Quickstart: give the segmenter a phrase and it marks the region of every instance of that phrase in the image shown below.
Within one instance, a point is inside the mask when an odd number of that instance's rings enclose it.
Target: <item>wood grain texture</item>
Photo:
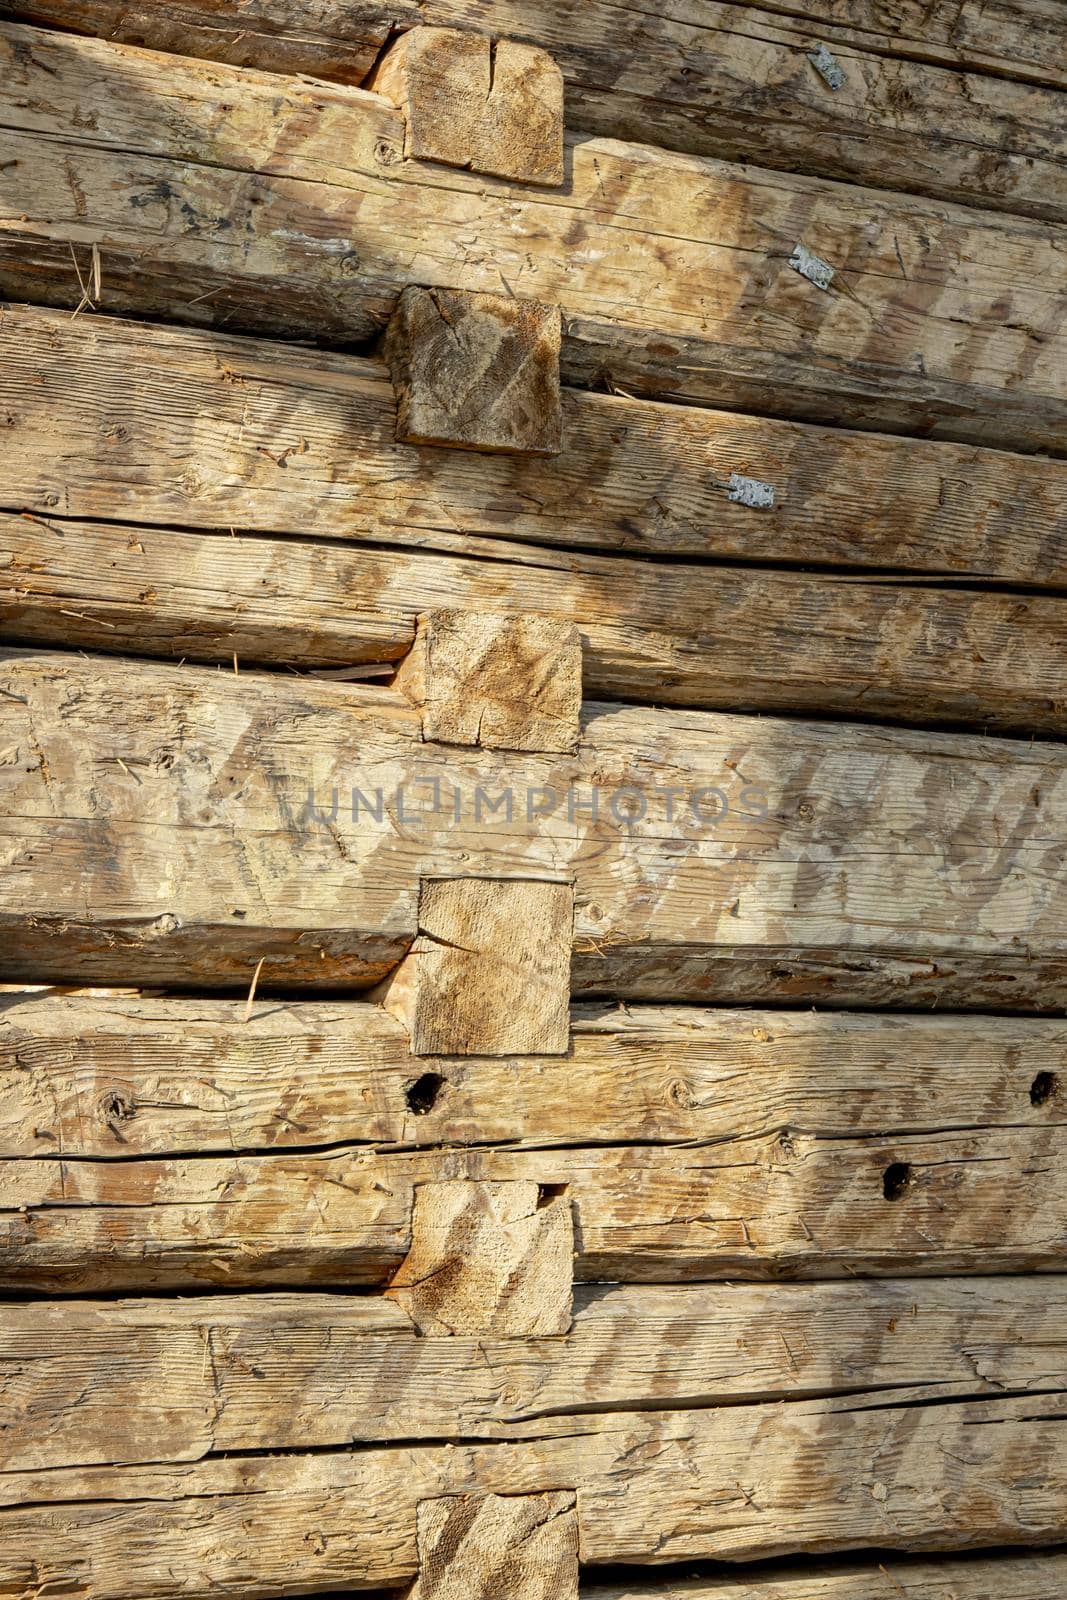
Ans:
[[[261,961],[260,987],[367,987],[392,971],[416,937],[419,879],[455,876],[575,879],[573,990],[650,999],[821,999],[824,1003],[1062,1009],[1067,985],[1062,809],[1067,801],[1067,752],[1062,747],[901,730],[624,709],[586,702],[577,756],[467,750],[423,742],[417,714],[393,691],[272,676],[13,651],[4,662],[0,749],[12,751],[2,916],[13,937],[2,957],[4,977],[34,981],[174,982],[246,988]]]
[[[609,1586],[594,1584],[583,1588],[583,1600],[902,1600],[1025,1600],[1059,1600],[1067,1577],[1067,1555],[1060,1551],[1033,1551],[1025,1554],[930,1560],[887,1557],[877,1562],[826,1566],[810,1565],[792,1571],[766,1568],[724,1573],[711,1577],[652,1582],[631,1581]]]
[[[454,1496],[420,1502],[417,1508],[417,1540],[420,1570],[410,1592],[410,1600],[515,1600],[578,1600],[578,1524],[575,1493],[566,1491],[545,1494],[520,1496]]]
[[[680,1282],[1063,1271],[1067,1199],[1062,1126],[1042,1129],[823,1138],[792,1133],[685,1147],[630,1145],[521,1150],[487,1148],[399,1151],[340,1145],[326,1152],[160,1158],[97,1162],[52,1155],[0,1163],[0,1290],[51,1294],[134,1293],[198,1286],[385,1287],[410,1248],[413,1195],[420,1184],[453,1182],[538,1184],[549,1193],[564,1189],[574,1212],[577,1282]]]
[[[1051,0],[1016,5],[884,3],[841,0],[803,8],[700,2],[658,13],[600,1],[576,8],[561,0],[425,0],[421,5],[325,4],[295,27],[285,7],[194,4],[119,8],[107,0],[34,0],[4,7],[9,15],[69,26],[128,42],[283,72],[304,72],[360,84],[384,41],[389,25],[433,24],[512,36],[548,49],[564,69],[571,126],[612,137],[1048,216],[1064,217],[1062,112],[1057,91],[1067,87],[1062,58],[1061,18]],[[807,59],[817,41],[829,41],[846,76],[845,85],[832,93]],[[274,28],[263,32],[264,12],[274,9]]]
[[[1063,454],[1067,448],[1062,230],[1051,224],[906,198],[582,136],[568,142],[569,182],[554,192],[402,159],[403,119],[379,97],[356,90],[301,83],[60,35],[8,34],[0,119],[24,127],[26,100],[36,104],[31,129],[8,135],[0,191],[3,214],[0,287],[7,296],[76,306],[82,299],[71,250],[101,252],[104,308],[352,343],[378,334],[406,286],[513,294],[561,306],[564,319],[563,375],[570,380],[806,418]],[[834,269],[829,288],[817,287],[788,264],[799,243]],[[111,95],[125,107],[114,132],[100,122],[98,105]],[[219,110],[240,101],[239,120]]]
[[[474,1183],[461,1181],[422,1184],[414,1191],[410,1250],[389,1284],[385,1296],[401,1308],[423,1339],[487,1333],[506,1338],[565,1335],[571,1326],[574,1235],[570,1202],[565,1194],[546,1195],[536,1182]]]
[[[943,443],[917,442],[564,390],[564,451],[557,459],[530,461],[395,444],[393,393],[382,363],[264,341],[80,315],[77,320],[37,308],[0,306],[0,424],[6,438],[0,492],[8,510],[199,529],[294,533],[489,554],[462,534],[630,553],[984,576],[1067,589],[1067,467],[1059,462]],[[667,572],[644,566],[642,602],[651,618],[685,615]],[[287,546],[305,606],[329,597],[310,555]],[[774,508],[757,511],[730,497],[733,474],[759,478],[774,488]],[[404,617],[408,592],[447,606],[448,593],[417,589],[406,571],[403,591],[383,582],[381,600]],[[255,577],[253,593],[285,586],[285,571],[273,563]],[[215,543],[210,559],[236,591],[240,581]],[[110,555],[132,586],[138,579],[121,548]],[[657,646],[660,627],[643,631],[638,655]],[[148,586],[165,593],[160,555]],[[235,592],[237,621],[253,596]],[[197,592],[180,588],[183,605],[196,606]],[[350,587],[358,594],[363,569],[356,567]],[[558,565],[543,583],[558,584]]]
[[[439,162],[524,183],[560,186],[564,178],[564,108],[562,75],[554,59],[543,50],[508,39],[491,39],[476,33],[417,25],[390,45],[366,81],[366,87],[384,96],[402,112],[406,126],[404,153],[409,158]]]
[[[222,1459],[187,1465],[83,1469],[6,1475],[0,1525],[0,1579],[15,1595],[32,1582],[78,1592],[90,1600],[209,1600],[209,1596],[269,1597],[293,1591],[293,1551],[300,1550],[300,1585],[307,1591],[385,1586],[411,1580],[417,1571],[416,1506],[422,1499],[461,1494],[533,1494],[557,1491],[581,1477],[578,1514],[581,1560],[586,1563],[756,1559],[805,1550],[964,1550],[982,1543],[1046,1545],[1063,1536],[1065,1447],[1062,1394],[919,1407],[846,1399],[649,1416],[641,1413],[581,1419],[574,1437],[503,1443]]]
[[[976,1278],[758,1286],[736,1284],[577,1288],[573,1327],[556,1337],[514,1338],[487,1331],[448,1338],[419,1338],[401,1309],[380,1296],[272,1293],[154,1300],[38,1301],[0,1306],[4,1473],[185,1460],[238,1451],[316,1449],[379,1441],[545,1437],[574,1432],[578,1419],[643,1407],[660,1412],[842,1395],[933,1401],[1044,1391],[1063,1381],[1065,1293],[1061,1277],[1012,1281]]]
[[[583,675],[582,641],[576,624],[561,606],[555,618],[528,614],[521,603],[512,610],[478,613],[440,609],[419,616],[415,640],[393,684],[421,710],[423,737],[448,743],[488,748],[552,752],[574,751],[579,741]],[[501,587],[490,578],[499,602]]]
[[[382,1004],[406,1026],[413,1056],[465,1056],[566,1055],[569,1043],[569,984],[574,922],[574,890],[569,882],[469,877],[422,879],[418,899],[418,932],[409,952],[381,991]]]
[[[302,671],[378,664],[385,679],[407,649],[396,685],[420,708],[427,738],[511,749],[566,749],[576,744],[582,676],[589,695],[658,705],[836,715],[1047,734],[1067,733],[1067,600],[828,573],[816,575],[550,552],[507,541],[455,535],[451,552],[332,544],[0,514],[0,619],[9,637],[30,643],[227,664],[290,666]],[[433,637],[437,670],[428,702],[425,653]],[[435,618],[416,634],[417,617],[428,612]],[[514,616],[500,631],[501,606]]]
[[[557,307],[506,296],[408,287],[401,293],[382,345],[397,396],[397,441],[406,444],[437,445],[479,451],[539,456],[558,454],[561,448],[560,367],[561,316]]]
[[[1067,1123],[1067,1023],[1024,1018],[576,1005],[571,1012],[571,1047],[567,1058],[412,1059],[403,1027],[379,1007],[361,1001],[257,1002],[246,1021],[244,1001],[29,992],[4,996],[0,1020],[0,1155],[14,1158],[58,1152],[96,1158],[281,1150],[360,1141],[411,1146],[503,1143],[545,1147],[573,1142],[576,1127],[588,1143],[612,1143],[623,1129],[649,1144],[753,1138],[784,1133],[826,1137],[945,1133],[959,1127],[1036,1131]]]

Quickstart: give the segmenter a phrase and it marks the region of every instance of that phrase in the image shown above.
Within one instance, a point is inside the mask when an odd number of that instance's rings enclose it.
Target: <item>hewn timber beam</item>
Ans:
[[[760,1566],[703,1577],[632,1579],[608,1586],[591,1583],[582,1587],[582,1600],[1060,1600],[1067,1587],[1067,1552],[1034,1550],[1025,1554],[959,1559],[885,1558],[858,1564],[805,1565],[792,1570]]]
[[[419,1185],[538,1185],[549,1202],[561,1194],[574,1217],[576,1282],[668,1282],[1062,1271],[1065,1259],[1067,1138],[1061,1125],[1048,1128],[831,1138],[788,1133],[680,1148],[639,1144],[543,1150],[455,1149],[387,1152],[361,1145],[312,1154],[213,1155],[97,1162],[51,1154],[0,1163],[0,1290],[49,1294],[134,1293],[199,1286],[386,1287],[412,1248],[412,1204]]]
[[[0,1304],[0,1355],[6,1377],[0,1419],[4,1432],[3,1474],[82,1466],[191,1461],[231,1451],[315,1449],[399,1439],[512,1440],[574,1433],[579,1418],[643,1407],[658,1411],[854,1394],[862,1381],[866,1406],[906,1390],[910,1402],[1045,1391],[1066,1380],[1067,1279],[1053,1277],[1012,1282],[994,1278],[801,1285],[640,1286],[576,1291],[572,1328],[550,1336],[518,1338],[483,1329],[451,1337],[420,1337],[393,1298],[308,1293]]]
[[[871,579],[583,556],[458,536],[455,553],[332,545],[0,513],[0,619],[9,638],[27,642],[201,661],[336,670],[365,666],[386,679],[413,644],[418,614],[453,607],[454,629],[473,634],[501,607],[547,629],[578,625],[586,694],[647,703],[726,710],[850,715],[923,724],[971,725],[1020,733],[1067,733],[1067,599]],[[455,689],[465,720],[478,720],[477,674]],[[485,669],[471,638],[468,662]],[[499,721],[498,740],[517,737]]]
[[[910,441],[564,389],[563,454],[537,460],[397,445],[393,391],[381,362],[210,333],[5,305],[0,308],[0,428],[4,439],[0,505],[12,511],[224,531],[280,532],[427,546],[483,556],[492,552],[466,534],[631,553],[983,576],[1067,589],[1067,464],[947,443]],[[430,610],[446,604],[461,569],[449,569],[446,593],[406,571],[403,590],[385,580],[398,558],[391,552],[382,569],[381,602],[406,620],[409,594]],[[669,573],[642,567],[642,619],[685,625]],[[287,545],[308,613],[320,598],[311,557]],[[138,582],[119,545],[95,581]],[[184,544],[167,581],[158,556],[147,587],[165,595],[191,553]],[[48,564],[71,582],[79,560],[97,557],[82,546],[65,566],[58,536]],[[254,575],[255,594],[278,592],[285,576],[271,563]],[[213,543],[211,560],[230,588],[238,585],[225,549]],[[745,479],[769,485],[772,505],[746,504]],[[382,636],[387,659],[399,654],[395,620]],[[642,658],[659,644],[645,625],[639,653]],[[360,569],[354,570],[346,612],[360,589]],[[621,570],[573,563],[575,573]],[[562,584],[559,560],[543,582]],[[149,620],[139,613],[138,628],[150,639]],[[566,602],[581,610],[580,588]]]
[[[106,308],[353,343],[378,334],[407,285],[521,296],[562,306],[564,378],[786,415],[1063,454],[1067,449],[1067,338],[1062,268],[1065,236],[1057,226],[577,136],[568,141],[568,182],[559,190],[532,188],[403,157],[403,116],[379,96],[8,26],[3,33],[0,122],[8,125],[0,184],[0,289],[9,297],[85,306],[86,292]]]
[[[0,1522],[0,1580],[14,1595],[33,1583],[93,1600],[252,1600],[292,1592],[295,1560],[303,1592],[379,1588],[412,1580],[417,1572],[416,1507],[426,1499],[465,1494],[530,1495],[581,1482],[577,1508],[581,1560],[586,1563],[757,1559],[789,1553],[865,1549],[924,1551],[1051,1543],[1063,1536],[1067,1447],[1062,1393],[925,1406],[859,1397],[656,1415],[629,1413],[578,1417],[573,1437],[532,1437],[515,1443],[377,1448],[300,1455],[223,1457],[179,1466],[92,1467],[5,1474]]]
[[[415,1058],[401,1024],[367,1001],[257,1002],[246,1020],[244,1000],[142,998],[136,994],[4,994],[0,1020],[0,1156],[22,1157],[62,1151],[67,1158],[195,1154],[224,1148],[259,1152],[365,1141],[407,1146],[500,1143],[541,1147],[572,1143],[576,1128],[589,1143],[611,1143],[623,1129],[651,1144],[795,1134],[828,1137],[944,1133],[965,1123],[991,1132],[1044,1128],[1067,1121],[1067,1022],[1050,1019],[723,1009],[621,1007],[593,1003],[573,1006],[568,1057]]]
[[[415,939],[421,878],[543,878],[575,884],[573,990],[650,999],[818,999],[835,1004],[1063,1009],[1067,995],[1067,896],[1063,895],[1067,748],[952,735],[585,705],[576,755],[471,749],[425,742],[419,713],[392,690],[152,663],[15,650],[4,659],[0,727],[10,777],[1,919],[9,934],[0,972],[25,981],[167,982],[246,987],[258,963],[263,987],[367,987],[392,971]]]
[[[1025,4],[908,4],[838,3],[785,7],[696,3],[659,12],[596,0],[576,8],[565,0],[421,0],[384,5],[328,0],[298,18],[286,3],[188,0],[134,7],[109,0],[32,0],[3,7],[6,14],[166,50],[285,73],[307,73],[352,84],[362,83],[393,28],[427,24],[517,39],[552,52],[566,79],[568,122],[586,132],[942,197],[1063,220],[1067,211],[1062,139],[1064,72],[1060,16],[1051,0]],[[820,72],[812,58],[822,43],[834,58]]]

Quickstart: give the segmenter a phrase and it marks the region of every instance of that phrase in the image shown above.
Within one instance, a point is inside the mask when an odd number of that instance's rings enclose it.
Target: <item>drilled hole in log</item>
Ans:
[[[439,1095],[447,1080],[437,1073],[429,1072],[423,1074],[405,1089],[405,1098],[409,1109],[416,1115],[425,1115],[432,1111]]]
[[[1057,1074],[1047,1071],[1041,1071],[1035,1077],[1030,1089],[1030,1099],[1033,1106],[1037,1107],[1045,1105],[1059,1094],[1060,1082]]]
[[[911,1185],[914,1176],[912,1167],[908,1163],[894,1162],[887,1167],[883,1176],[883,1193],[886,1200],[893,1201],[900,1199]]]

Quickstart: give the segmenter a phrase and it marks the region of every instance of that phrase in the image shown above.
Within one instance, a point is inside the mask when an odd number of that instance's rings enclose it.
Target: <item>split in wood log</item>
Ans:
[[[406,1145],[559,1144],[615,1142],[621,1130],[650,1145],[753,1138],[785,1134],[861,1139],[872,1134],[944,1134],[957,1127],[1040,1130],[1067,1122],[1067,1023],[1049,1019],[784,1011],[624,1008],[590,1004],[573,1007],[568,1057],[412,1059],[405,1030],[379,1007],[358,1001],[257,1003],[246,1021],[244,1001],[37,993],[5,996],[0,1018],[0,1156],[21,1157],[62,1152],[67,1159],[281,1150],[364,1142]]]
[[[577,627],[562,614],[557,618],[501,613],[473,613],[438,610],[419,618],[415,641],[394,684],[421,709],[423,738],[446,743],[500,749],[552,752],[575,751],[579,740],[582,690],[582,643]]]
[[[555,455],[561,451],[560,354],[561,322],[559,308],[509,296],[407,287],[400,296],[386,334],[384,349],[398,398],[397,440],[408,444],[439,445],[470,450],[537,456]]]
[[[0,514],[0,617],[11,640],[212,662],[290,666],[384,677],[408,649],[394,684],[422,709],[423,734],[433,740],[515,749],[572,750],[577,741],[582,669],[590,696],[745,712],[832,713],[930,726],[940,723],[1022,733],[1067,734],[1067,603],[1064,599],[870,579],[585,556],[457,535],[450,553],[192,533],[137,524],[96,524]],[[471,609],[441,612],[416,636],[417,614],[442,603]],[[424,654],[432,642],[437,670],[428,702]],[[522,615],[498,630],[493,615],[501,604]]]
[[[417,884],[426,877],[544,878],[575,881],[573,990],[657,1000],[820,1000],[825,1004],[1061,1010],[1067,1002],[1067,895],[1063,894],[1067,748],[953,735],[586,705],[577,756],[471,750],[423,742],[418,715],[398,693],[352,685],[69,655],[7,652],[0,710],[0,749],[8,751],[10,801],[0,915],[10,937],[0,959],[4,978],[37,982],[153,982],[246,987],[261,961],[260,987],[369,987],[393,971],[418,933]]]
[[[1062,1393],[927,1406],[870,1397],[653,1415],[642,1413],[579,1417],[574,1436],[501,1443],[222,1458],[178,1466],[132,1466],[4,1474],[0,1520],[0,1584],[16,1595],[32,1584],[94,1600],[261,1600],[293,1590],[294,1552],[299,1552],[299,1586],[306,1592],[379,1588],[412,1580],[417,1572],[416,1515],[420,1500],[462,1494],[536,1495],[581,1482],[577,1505],[581,1560],[586,1563],[750,1560],[788,1554],[868,1549],[921,1551],[1054,1543],[1061,1536],[1067,1509],[1067,1442]]]
[[[100,252],[104,308],[350,343],[377,335],[408,284],[495,294],[510,291],[563,308],[562,371],[569,380],[805,418],[1063,454],[1067,451],[1067,376],[1063,242],[1053,225],[594,139],[570,139],[568,184],[545,191],[402,159],[404,119],[378,95],[311,84],[8,26],[4,31],[0,118],[30,126],[7,137],[0,181],[0,288],[7,297],[85,304],[74,257]],[[798,246],[826,263],[825,287],[792,269]],[[115,129],[98,126],[102,95],[122,109]],[[241,104],[240,120],[218,108]]]
[[[564,390],[565,446],[559,458],[538,460],[396,446],[393,391],[382,363],[205,332],[5,306],[0,309],[0,421],[6,432],[1,504],[48,519],[72,517],[425,545],[482,556],[492,552],[460,532],[605,551],[980,576],[1067,590],[1067,466],[1060,462],[942,443],[916,442]],[[151,639],[140,593],[166,595],[193,557],[188,542],[152,555],[140,526],[107,554],[75,542],[64,565],[64,537],[39,527],[28,558],[74,585],[84,561],[101,587],[115,569],[138,598],[137,627]],[[331,570],[320,585],[317,574],[326,555],[289,546],[245,589],[233,554],[214,542],[179,599],[190,610],[215,586],[237,589],[234,627],[257,595],[301,593],[301,609],[326,606],[335,627]],[[429,569],[405,568],[402,586],[390,580],[398,557],[392,552],[380,568],[380,598],[405,631],[374,659],[394,659],[410,642],[412,598],[425,610],[478,598],[457,567],[436,587]],[[687,609],[668,572],[645,565],[641,570],[638,657],[658,648],[661,632],[682,630]],[[770,484],[774,505],[751,507],[741,479]],[[596,598],[571,589],[566,603],[588,626]],[[353,567],[350,590],[358,595],[371,568]],[[548,608],[525,588],[515,594],[534,611]],[[561,557],[543,581],[550,591],[569,558]],[[310,660],[324,659],[324,647],[310,638]],[[529,551],[510,550],[511,562],[535,560]],[[693,611],[711,610],[698,594]],[[79,619],[63,618],[68,637]],[[137,577],[147,553],[147,582]],[[624,598],[611,605],[627,618]]]
[[[559,1491],[525,1496],[454,1496],[420,1502],[417,1508],[417,1540],[419,1571],[408,1600],[578,1600],[578,1524],[575,1493]]]
[[[577,1282],[664,1282],[1063,1271],[1067,1172],[1063,1127],[1040,1129],[822,1139],[793,1133],[680,1147],[624,1145],[536,1150],[457,1149],[384,1151],[344,1145],[325,1153],[215,1156],[99,1162],[52,1155],[0,1163],[0,1290],[49,1294],[134,1293],[198,1286],[385,1287],[411,1248],[412,1198],[419,1185],[456,1182],[538,1184],[573,1206]]]
[[[438,162],[523,183],[559,186],[564,178],[564,102],[562,73],[546,51],[507,39],[490,39],[476,33],[418,25],[391,44],[365,85],[386,98],[403,113],[406,126],[404,153],[409,158]]]
[[[569,1047],[570,962],[574,923],[574,893],[571,883],[467,877],[423,880],[419,889],[417,938],[381,993],[385,1008],[405,1024],[413,1055],[480,1056],[565,1055]]]
[[[580,1418],[643,1408],[657,1412],[851,1395],[864,1385],[864,1404],[906,1397],[913,1404],[1045,1391],[1063,1383],[1067,1294],[1061,1277],[1021,1279],[904,1280],[875,1283],[611,1287],[576,1290],[574,1326],[558,1337],[514,1338],[484,1331],[450,1338],[418,1338],[404,1312],[378,1295],[270,1294],[149,1300],[0,1303],[0,1354],[6,1379],[1,1404],[5,1474],[86,1466],[190,1461],[233,1452],[335,1448],[357,1443],[443,1439],[513,1441],[575,1432]]]
[[[565,1334],[571,1326],[574,1237],[570,1203],[565,1194],[546,1194],[534,1181],[473,1183],[461,1180],[422,1184],[415,1189],[409,1253],[390,1281],[387,1298],[399,1305],[422,1337],[444,1337],[488,1333],[508,1338]]]
[[[861,1564],[808,1565],[794,1570],[763,1566],[711,1576],[652,1581],[637,1579],[607,1586],[594,1584],[582,1587],[582,1600],[1060,1600],[1067,1587],[1067,1552],[1053,1550],[960,1559],[885,1558]]]
[[[661,15],[599,0],[576,7],[563,0],[516,6],[508,0],[401,0],[389,5],[327,1],[295,28],[290,7],[262,2],[221,7],[209,0],[183,0],[146,9],[105,0],[30,0],[5,6],[6,14],[125,41],[279,72],[306,73],[351,84],[363,83],[391,27],[427,24],[513,34],[552,52],[567,79],[569,121],[585,132],[932,195],[1064,220],[1067,209],[1064,186],[1061,91],[1066,88],[1060,15],[1052,0],[987,5],[977,0],[924,6],[913,0],[887,10],[875,0],[831,0],[797,14],[779,6],[705,4]],[[843,82],[833,89],[811,62],[820,44],[832,52]]]

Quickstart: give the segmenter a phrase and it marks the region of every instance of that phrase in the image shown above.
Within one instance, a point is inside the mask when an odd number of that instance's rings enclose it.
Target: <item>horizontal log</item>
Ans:
[[[393,389],[380,362],[192,329],[188,331],[8,305],[0,309],[0,425],[6,445],[0,504],[10,510],[67,517],[425,545],[482,556],[492,551],[464,534],[641,554],[975,575],[1067,589],[1067,466],[1059,462],[945,443],[915,442],[565,389],[563,451],[560,457],[535,462],[395,444]],[[285,562],[300,562],[301,607],[325,601],[312,566],[326,557],[286,546]],[[755,510],[730,494],[735,473],[771,484],[774,507]],[[677,605],[671,577],[644,566],[645,604]],[[283,575],[266,566],[255,593],[286,592]],[[213,560],[231,588],[238,584],[225,549],[213,543]],[[401,609],[374,650],[393,655]],[[394,587],[382,589],[383,608],[405,600]],[[115,572],[133,574],[119,540]],[[639,652],[662,647],[644,629]],[[547,584],[560,584],[559,565],[548,563]]]
[[[0,1155],[11,1158],[53,1153],[96,1158],[281,1150],[366,1141],[410,1146],[497,1143],[542,1147],[573,1143],[576,1129],[592,1145],[627,1136],[664,1144],[793,1133],[824,1137],[943,1133],[965,1125],[987,1130],[1038,1129],[1067,1122],[1067,1023],[1051,1019],[612,1007],[587,1003],[572,1008],[571,1049],[566,1060],[413,1058],[403,1027],[379,1006],[357,1001],[258,1003],[245,1021],[243,1001],[35,993],[5,997],[0,1017]]]
[[[1045,1545],[1063,1536],[1067,1440],[1061,1394],[921,1406],[847,1398],[650,1416],[640,1413],[580,1418],[573,1437],[494,1443],[222,1458],[178,1466],[131,1466],[4,1474],[0,1520],[0,1582],[16,1595],[35,1583],[95,1600],[199,1600],[377,1588],[410,1580],[416,1572],[415,1511],[420,1500],[465,1493],[527,1494],[577,1487],[581,1557],[585,1563],[756,1559],[805,1550],[962,1550],[981,1545]]]
[[[566,329],[562,370],[567,379],[806,418],[1064,454],[1067,449],[1067,399],[1061,233],[1054,224],[943,205],[576,135],[568,143],[568,183],[544,191],[401,158],[401,115],[376,95],[8,26],[3,37],[0,118],[28,130],[9,133],[0,181],[0,288],[7,297],[85,305],[74,253],[99,252],[103,307],[351,343],[377,335],[407,283],[521,296],[561,305]],[[795,267],[814,257],[828,266],[818,283]],[[97,116],[102,95],[118,107],[114,129]]]
[[[1022,1600],[1060,1600],[1067,1580],[1067,1553],[1053,1550],[987,1557],[920,1559],[886,1557],[882,1560],[789,1570],[766,1567],[701,1577],[653,1581],[634,1580],[610,1585],[590,1584],[582,1587],[582,1600],[903,1600]]]
[[[658,1412],[856,1392],[861,1383],[867,1405],[905,1388],[910,1402],[1045,1390],[1062,1381],[1067,1334],[1067,1286],[1055,1278],[1016,1282],[994,1279],[777,1286],[649,1287],[578,1291],[572,1330],[559,1336],[420,1338],[394,1302],[376,1297],[272,1294],[148,1301],[71,1301],[0,1305],[0,1352],[5,1382],[0,1407],[5,1473],[83,1466],[191,1461],[222,1452],[321,1448],[394,1439],[515,1440],[573,1434],[578,1418],[641,1408]]]
[[[384,1287],[410,1249],[413,1194],[419,1184],[457,1181],[538,1183],[550,1194],[563,1187],[574,1210],[576,1282],[636,1282],[957,1274],[1064,1270],[1067,1203],[1064,1130],[1052,1125],[1044,1129],[829,1138],[787,1133],[678,1148],[643,1145],[535,1150],[456,1149],[387,1151],[342,1145],[325,1153],[152,1158],[107,1163],[50,1156],[0,1162],[0,1289],[46,1293],[147,1292],[201,1285]]]
[[[285,73],[302,73],[359,85],[373,65],[392,27],[426,23],[514,37],[550,50],[564,73],[570,125],[604,136],[894,188],[1064,220],[1067,198],[1059,91],[1067,87],[1053,6],[984,7],[974,1],[950,8],[894,7],[891,32],[875,6],[807,6],[802,17],[783,8],[703,3],[659,16],[599,0],[576,9],[560,1],[518,7],[505,0],[401,0],[386,11],[372,4],[322,4],[297,27],[285,6],[196,3],[117,7],[111,0],[34,0],[5,7],[7,14],[136,44]],[[829,38],[844,79],[833,88],[817,74],[809,54]]]
[[[369,550],[287,541],[1,515],[0,619],[10,636],[27,642],[198,660],[332,667],[395,662],[412,643],[417,614],[437,608],[541,615],[580,628],[585,693],[609,698],[730,710],[852,715],[931,725],[941,723],[1059,734],[1067,732],[1067,599],[1034,597],[756,571],[530,551],[522,546],[492,546],[493,559],[398,549]],[[477,723],[477,704],[464,692],[469,719]]]
[[[683,47],[691,55],[709,35],[773,15],[779,28],[800,30],[795,11],[773,3],[762,9],[742,0],[734,7],[698,0],[685,6],[685,15],[641,13],[641,24],[625,6],[592,0],[578,16],[565,0],[541,0],[521,6],[502,0],[393,0],[386,13],[375,0],[316,0],[295,16],[289,0],[212,0],[167,0],[147,7],[110,0],[9,0],[2,10],[9,17],[219,61],[358,84],[368,74],[392,29],[424,23],[528,38],[566,60],[572,50],[571,95],[583,86],[577,47],[595,51],[599,85],[609,87],[620,105],[636,104],[635,90],[659,83],[650,93],[696,94],[715,64],[701,59],[701,74],[679,72],[676,56]],[[932,0],[898,0],[889,12],[881,0],[811,0],[804,7],[805,39],[815,32],[835,44],[875,52],[905,65],[919,61],[1067,89],[1060,34],[1061,19],[1054,0]]]
[[[422,741],[420,714],[390,690],[107,658],[11,651],[3,662],[0,746],[12,771],[0,916],[13,937],[0,957],[3,977],[33,981],[247,985],[258,963],[261,987],[368,987],[392,970],[415,938],[418,880],[437,876],[575,880],[574,990],[651,999],[819,999],[836,1004],[1062,1009],[1067,995],[1067,896],[1063,894],[1067,748],[846,725],[806,724],[584,704],[582,739],[576,756],[470,750]]]

